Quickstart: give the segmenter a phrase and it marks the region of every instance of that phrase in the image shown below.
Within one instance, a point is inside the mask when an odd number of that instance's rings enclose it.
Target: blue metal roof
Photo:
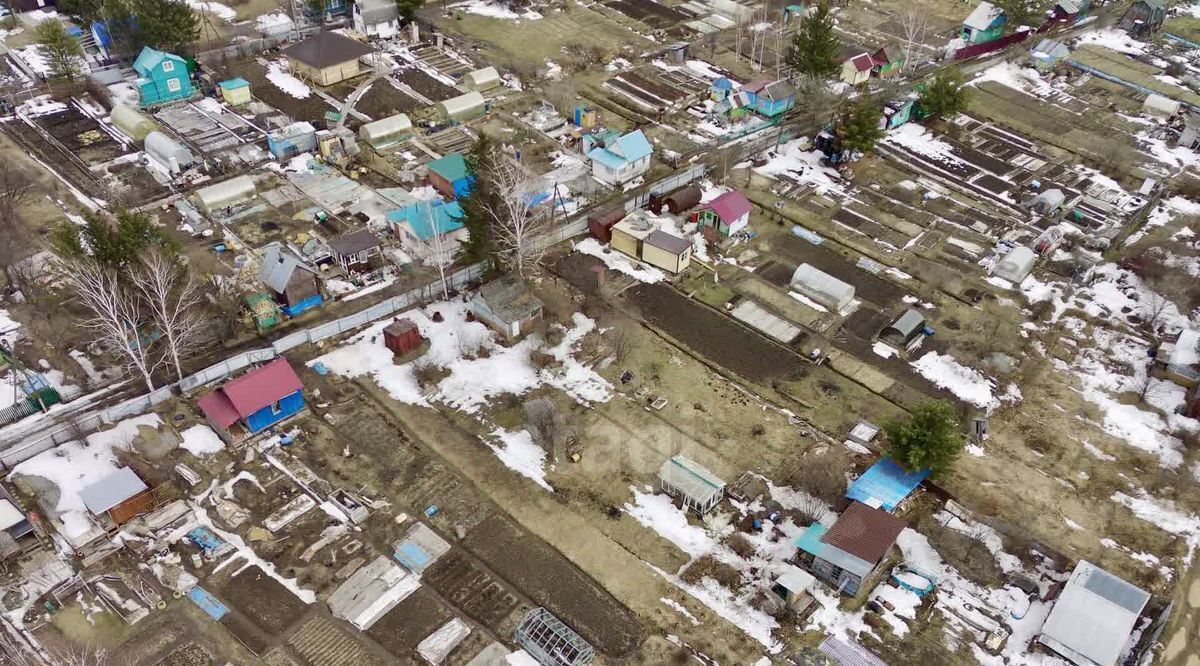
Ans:
[[[595,148],[588,154],[590,158],[599,162],[612,169],[618,169],[630,162],[634,162],[652,154],[653,148],[641,130],[636,130],[620,137],[603,148]]]
[[[463,213],[461,206],[456,200],[448,203],[438,203],[420,202],[388,212],[386,216],[389,221],[395,223],[407,222],[416,236],[422,240],[427,240],[433,236],[436,228],[439,233],[451,233],[463,227],[462,221]]]
[[[818,523],[813,523],[793,543],[797,548],[829,562],[841,568],[863,577],[873,569],[873,565],[860,558],[822,540],[828,530],[827,527]]]
[[[249,82],[243,78],[238,77],[220,82],[217,85],[223,89],[229,90],[249,86]]]
[[[714,89],[723,90],[730,90],[734,87],[732,81],[726,77],[721,77],[713,80],[712,86]]]
[[[814,555],[819,555],[826,548],[826,544],[821,541],[821,539],[829,529],[820,523],[813,523],[794,541],[794,545],[799,549]]]
[[[891,458],[882,458],[861,475],[847,490],[846,497],[870,506],[876,506],[890,512],[908,496],[930,473],[929,469],[909,472]]]

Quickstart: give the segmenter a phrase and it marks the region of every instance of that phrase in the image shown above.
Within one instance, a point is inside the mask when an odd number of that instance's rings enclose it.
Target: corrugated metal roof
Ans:
[[[843,641],[834,637],[828,637],[819,647],[820,652],[832,658],[840,666],[888,666],[885,662],[866,649],[856,643]]]
[[[277,242],[273,242],[265,246],[259,276],[261,281],[268,287],[277,293],[283,294],[295,270],[300,269],[317,276],[316,271],[308,266],[304,261]]]
[[[989,2],[980,2],[964,21],[963,26],[978,30],[987,30],[1004,12]]]
[[[243,418],[303,388],[300,380],[285,358],[278,358],[231,381],[218,390],[228,398],[233,407]]]
[[[733,190],[722,194],[704,205],[714,211],[724,222],[729,223],[750,212],[752,207],[750,201],[739,191]]]
[[[824,543],[834,546],[856,557],[873,564],[878,562],[893,544],[905,525],[902,520],[880,509],[873,508],[856,500],[844,511],[822,539]]]
[[[437,174],[446,180],[452,183],[469,175],[469,170],[464,156],[460,153],[452,153],[430,162],[426,165],[429,170]]]
[[[129,467],[123,467],[115,472],[83,488],[80,492],[80,497],[90,512],[97,515],[105,512],[113,507],[147,489],[146,485]]]
[[[1141,612],[1150,598],[1149,594],[1089,562],[1080,560],[1046,620],[1039,641],[1078,664],[1097,664],[1108,665],[1117,663]]]

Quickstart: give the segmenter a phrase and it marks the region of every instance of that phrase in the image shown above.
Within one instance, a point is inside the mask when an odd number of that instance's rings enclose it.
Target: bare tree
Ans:
[[[804,491],[828,504],[833,504],[840,500],[846,491],[847,483],[846,473],[849,466],[849,462],[845,449],[839,446],[828,446],[803,458],[788,480],[791,485]]]
[[[29,200],[32,194],[33,182],[23,168],[13,160],[0,161],[0,237],[4,238],[0,245],[0,267],[3,271],[8,285],[13,286],[15,282],[10,268],[19,260],[20,256],[29,246],[25,241],[27,237],[18,212],[21,206]]]
[[[1159,327],[1163,322],[1164,317],[1167,311],[1172,304],[1170,300],[1155,292],[1151,292],[1142,305],[1146,322],[1152,334],[1157,334]]]
[[[167,353],[178,377],[181,381],[184,375],[181,361],[198,345],[201,322],[205,319],[202,309],[203,295],[200,284],[186,266],[157,249],[151,249],[142,259],[141,266],[130,275],[131,281],[160,330],[167,347]]]
[[[604,338],[612,349],[614,360],[617,364],[623,363],[627,358],[635,343],[634,336],[634,325],[630,323],[622,321],[614,325],[604,334]]]
[[[122,284],[115,272],[102,267],[91,259],[69,262],[59,262],[58,268],[68,288],[91,314],[80,325],[94,333],[101,344],[120,359],[126,370],[139,372],[150,392],[154,390],[153,374],[163,360],[154,358],[139,326],[142,320],[141,301],[137,293]]]
[[[901,70],[906,72],[915,65],[914,60],[917,45],[922,43],[927,30],[928,22],[928,14],[925,9],[915,5],[911,5],[898,16],[904,39],[904,62]]]
[[[433,205],[429,202],[423,202],[422,207],[424,213],[430,221],[431,235],[426,239],[419,241],[422,262],[437,271],[443,294],[443,299],[449,299],[449,288],[447,278],[448,269],[453,265],[457,257],[457,245],[449,236],[446,230],[437,223],[433,213]]]
[[[534,239],[549,226],[549,216],[540,211],[533,211],[541,183],[529,176],[521,166],[500,155],[491,174],[492,185],[497,195],[486,206],[486,212],[495,240],[498,260],[522,277],[535,266],[541,251],[535,247]]]

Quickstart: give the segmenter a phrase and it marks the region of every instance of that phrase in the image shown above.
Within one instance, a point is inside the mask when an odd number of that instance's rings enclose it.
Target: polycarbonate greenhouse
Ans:
[[[718,504],[724,496],[725,482],[710,471],[689,458],[682,456],[674,456],[663,463],[658,473],[659,485],[661,490],[681,500],[686,507],[702,515],[706,513]]]

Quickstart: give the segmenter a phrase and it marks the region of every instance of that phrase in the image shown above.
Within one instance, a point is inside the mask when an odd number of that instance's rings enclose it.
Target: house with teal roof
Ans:
[[[139,77],[134,83],[139,95],[141,107],[147,107],[189,98],[195,94],[186,62],[182,57],[145,46],[132,66]]]
[[[587,154],[592,164],[592,177],[605,185],[614,186],[622,185],[642,175],[649,169],[653,148],[641,130],[636,130],[625,135],[607,139],[603,143],[592,148]]]
[[[462,222],[463,210],[458,201],[443,202],[439,201],[434,202],[422,201],[388,212],[386,218],[407,253],[420,260],[425,260],[432,251],[429,242],[436,234],[443,234],[444,246],[455,247],[465,239],[467,232]]]

